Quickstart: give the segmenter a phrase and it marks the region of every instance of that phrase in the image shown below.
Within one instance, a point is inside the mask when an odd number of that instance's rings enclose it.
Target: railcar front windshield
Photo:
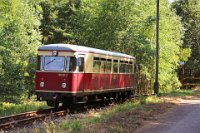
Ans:
[[[64,71],[65,67],[64,69],[65,58],[61,56],[47,56],[45,57],[44,58],[44,70],[49,71]]]

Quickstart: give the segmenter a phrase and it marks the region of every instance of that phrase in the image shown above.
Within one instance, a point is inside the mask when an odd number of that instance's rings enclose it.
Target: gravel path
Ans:
[[[198,97],[196,97],[188,99],[184,99],[180,102],[179,106],[173,109],[169,112],[164,115],[159,117],[157,121],[150,121],[145,123],[145,126],[142,127],[137,129],[134,133],[200,133],[200,96]]]

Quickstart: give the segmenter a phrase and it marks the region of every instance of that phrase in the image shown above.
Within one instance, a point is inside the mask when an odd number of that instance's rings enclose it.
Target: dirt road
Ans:
[[[179,104],[179,106],[171,110],[170,112],[166,113],[158,118],[157,121],[150,121],[146,122],[144,126],[137,129],[134,133],[200,133],[200,95],[199,97],[195,97],[187,99],[183,99]]]

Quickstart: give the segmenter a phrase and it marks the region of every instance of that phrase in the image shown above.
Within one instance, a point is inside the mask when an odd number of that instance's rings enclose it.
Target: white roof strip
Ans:
[[[85,52],[89,52],[87,53],[91,52],[101,54],[115,56],[119,56],[129,58],[136,58],[130,55],[117,52],[113,52],[105,50],[98,49],[84,46],[73,45],[69,44],[49,44],[47,45],[43,45],[38,48],[39,52],[41,49],[41,51],[45,50],[44,51],[52,50],[71,51]]]

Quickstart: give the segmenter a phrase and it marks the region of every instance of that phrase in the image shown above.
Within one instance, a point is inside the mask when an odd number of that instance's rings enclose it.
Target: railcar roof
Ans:
[[[115,56],[119,56],[129,58],[136,58],[130,55],[117,52],[113,52],[105,50],[98,49],[84,46],[81,46],[69,44],[49,44],[47,45],[43,45],[38,48],[39,51],[48,50],[46,51],[51,50],[58,50],[58,51],[60,50],[65,51],[86,52],[91,53],[89,52],[95,53],[108,55]]]

